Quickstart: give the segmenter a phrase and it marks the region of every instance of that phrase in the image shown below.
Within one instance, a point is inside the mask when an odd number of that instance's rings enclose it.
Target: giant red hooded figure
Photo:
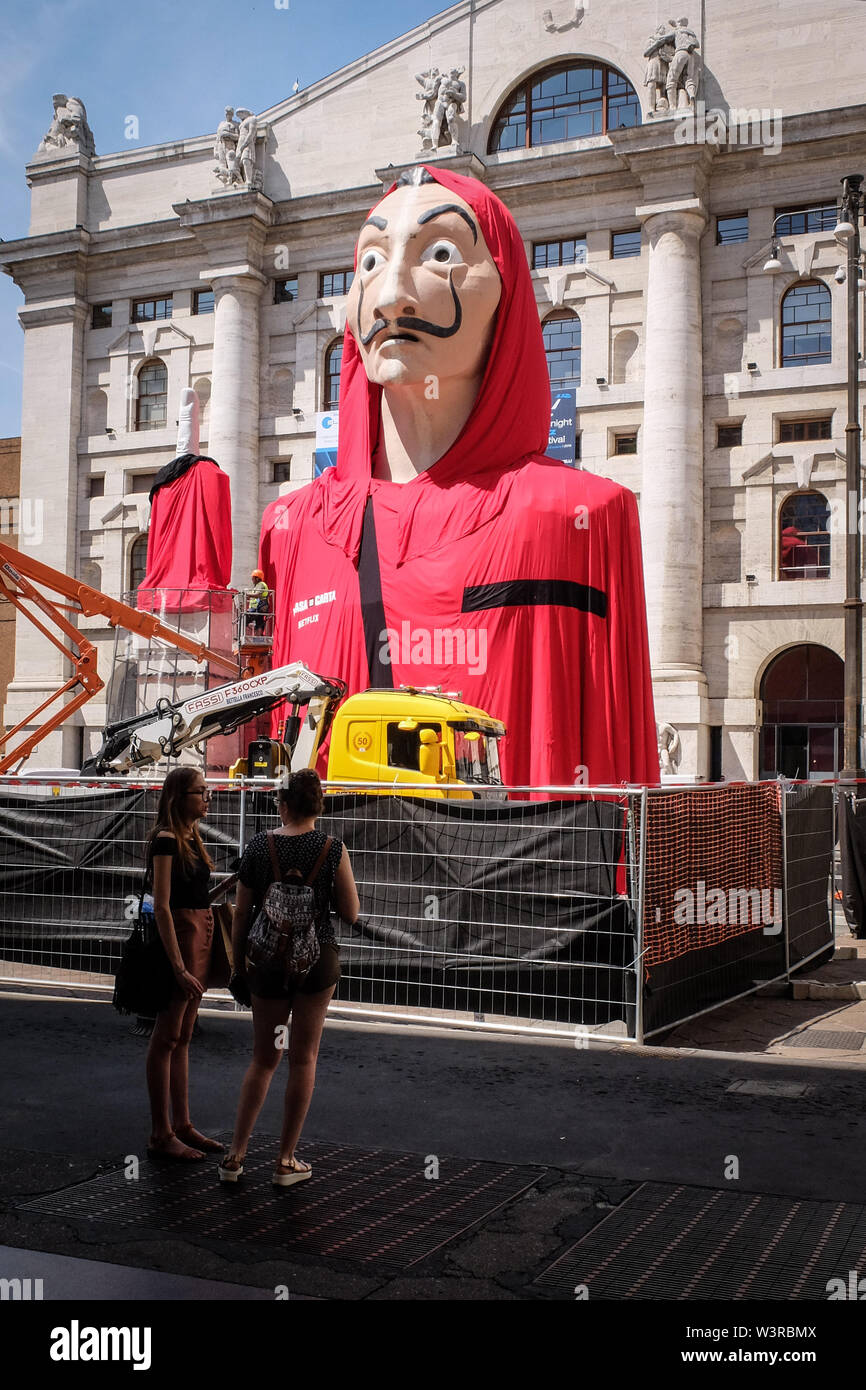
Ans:
[[[320,674],[345,679],[351,693],[372,686],[440,685],[505,722],[508,731],[500,753],[504,780],[513,785],[658,783],[659,769],[652,697],[638,516],[634,494],[616,483],[545,457],[552,398],[541,330],[525,249],[516,224],[501,201],[477,181],[435,167],[426,173],[472,209],[478,226],[452,205],[491,255],[502,284],[490,344],[473,407],[455,440],[437,460],[406,482],[374,478],[372,462],[381,442],[383,386],[369,379],[363,358],[372,298],[346,333],[340,387],[338,464],[312,483],[270,505],[264,516],[259,563],[277,595],[274,665],[301,659]],[[456,277],[447,273],[454,321],[425,327],[459,353],[462,307]],[[416,219],[432,240],[438,207]]]

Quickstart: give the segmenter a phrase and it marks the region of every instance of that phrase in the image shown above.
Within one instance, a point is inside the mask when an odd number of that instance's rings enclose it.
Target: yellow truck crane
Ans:
[[[502,786],[497,743],[506,733],[504,725],[481,710],[463,702],[458,695],[434,690],[403,687],[395,690],[372,689],[351,696],[342,703],[333,718],[328,765],[328,780],[335,782],[379,782],[392,787],[402,784],[423,784],[431,789],[424,794],[455,799],[473,799],[473,789]]]
[[[229,776],[277,776],[281,769],[315,766],[323,740],[331,733],[327,777],[335,783],[376,782],[390,788],[402,784],[425,784],[428,796],[469,799],[476,795],[495,796],[501,783],[497,741],[507,733],[504,725],[481,710],[462,702],[458,695],[411,687],[389,690],[370,690],[345,698],[346,684],[339,679],[321,677],[299,662],[219,686],[182,701],[159,700],[155,709],[106,727],[100,751],[84,770],[101,775],[123,773],[172,757],[219,734],[224,734],[285,702],[291,707],[280,740],[254,740],[246,757],[234,763]]]

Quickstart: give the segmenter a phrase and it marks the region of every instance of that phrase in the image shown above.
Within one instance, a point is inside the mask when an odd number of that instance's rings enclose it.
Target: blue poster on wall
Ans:
[[[319,476],[329,467],[336,466],[338,443],[338,411],[316,412],[316,433],[314,463],[314,476]]]
[[[548,456],[555,458],[572,467],[578,467],[576,452],[576,388],[567,388],[552,392],[552,402],[549,440],[546,452]]]

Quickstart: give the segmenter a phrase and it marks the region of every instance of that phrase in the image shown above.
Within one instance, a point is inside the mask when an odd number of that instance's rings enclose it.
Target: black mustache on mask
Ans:
[[[419,333],[425,333],[443,339],[451,337],[460,329],[462,322],[462,307],[454,285],[452,271],[449,275],[449,285],[454,305],[454,320],[450,326],[441,326],[414,316],[401,316],[392,321],[377,318],[366,333],[361,335],[359,341],[365,348],[379,332],[393,326]],[[360,288],[358,310],[358,326],[360,331],[364,292],[363,283]]]

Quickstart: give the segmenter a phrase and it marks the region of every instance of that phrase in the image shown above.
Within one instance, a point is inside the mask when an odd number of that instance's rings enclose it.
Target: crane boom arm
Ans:
[[[186,748],[218,735],[230,733],[242,724],[286,701],[296,714],[289,748],[301,766],[312,766],[335,709],[348,689],[342,680],[319,677],[300,661],[202,692],[184,701],[159,700],[154,710],[105,728],[102,748],[86,770],[100,774],[117,773],[157,762],[164,757],[177,757]],[[302,724],[297,712],[303,705],[308,709]]]

